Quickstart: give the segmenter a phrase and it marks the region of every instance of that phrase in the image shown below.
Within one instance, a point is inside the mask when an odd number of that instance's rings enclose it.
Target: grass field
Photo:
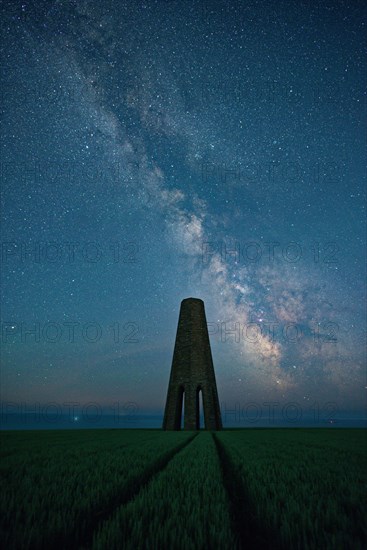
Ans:
[[[367,548],[367,530],[365,517],[367,486],[367,451],[366,430],[356,429],[229,429],[218,432],[163,432],[159,430],[112,430],[5,431],[1,433],[1,455],[0,538],[2,547],[8,549],[92,548],[97,549],[234,549],[239,548],[358,549]]]

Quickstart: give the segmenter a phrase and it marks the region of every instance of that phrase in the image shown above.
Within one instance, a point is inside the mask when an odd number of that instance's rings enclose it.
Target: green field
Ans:
[[[92,548],[97,549],[203,549],[270,548],[361,549],[367,547],[367,530],[365,517],[367,486],[367,452],[366,431],[359,429],[240,429],[217,432],[163,432],[159,430],[113,430],[1,431],[1,457],[0,538],[2,547],[8,549]]]

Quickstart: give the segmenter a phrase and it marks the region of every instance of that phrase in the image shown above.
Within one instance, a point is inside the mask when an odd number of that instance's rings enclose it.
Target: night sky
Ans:
[[[366,401],[365,286],[365,10],[361,1],[139,1],[66,1],[2,2],[2,119],[1,142],[2,223],[2,340],[1,397],[3,403],[98,403],[105,411],[115,403],[144,412],[163,412],[181,300],[190,296],[204,299],[221,408],[276,402],[281,406],[296,402],[303,410],[332,403],[339,411],[362,411]]]

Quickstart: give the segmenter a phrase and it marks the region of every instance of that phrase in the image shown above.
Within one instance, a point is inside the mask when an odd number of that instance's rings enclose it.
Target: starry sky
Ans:
[[[365,106],[365,9],[361,1],[264,1],[150,0],[143,1],[89,0],[25,1],[2,2],[2,81],[1,179],[2,191],[2,284],[1,397],[3,403],[97,403],[106,408],[117,402],[144,412],[163,412],[181,300],[190,296],[204,299],[222,411],[251,403],[295,403],[304,408],[331,403],[340,411],[363,411],[366,397],[365,314],[366,293],[364,124]]]

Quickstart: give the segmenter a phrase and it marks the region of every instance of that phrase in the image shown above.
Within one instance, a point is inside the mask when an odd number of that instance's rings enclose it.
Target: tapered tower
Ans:
[[[184,399],[184,430],[196,430],[200,428],[199,417],[199,393],[202,392],[205,428],[211,430],[222,430],[222,424],[217,390],[206,319],[204,305],[202,299],[188,298],[182,301],[180,311],[167,397],[163,425],[163,430],[179,430],[181,426],[182,408]]]

